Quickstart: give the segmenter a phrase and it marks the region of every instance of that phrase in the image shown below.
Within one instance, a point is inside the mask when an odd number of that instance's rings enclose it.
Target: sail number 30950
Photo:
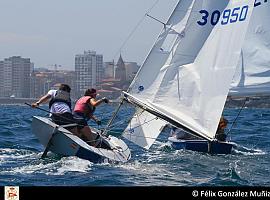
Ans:
[[[200,10],[199,12],[202,16],[201,20],[196,22],[201,26],[203,26],[210,22],[213,26],[217,25],[220,21],[221,25],[225,25],[233,23],[240,21],[244,21],[246,19],[248,12],[249,7],[247,5],[242,7],[237,7],[233,9],[227,9],[222,12],[224,13],[222,13],[218,10],[216,10],[211,13],[210,13],[206,10]]]

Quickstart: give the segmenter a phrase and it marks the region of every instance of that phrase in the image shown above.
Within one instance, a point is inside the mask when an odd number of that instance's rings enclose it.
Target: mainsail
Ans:
[[[210,140],[214,139],[219,119],[223,109],[229,89],[239,58],[245,35],[253,8],[253,2],[249,0],[232,1],[226,0],[182,0],[177,5],[142,66],[130,86],[128,93],[126,93],[127,99],[149,113],[150,117],[157,116],[177,126],[188,130],[195,134]],[[135,129],[139,120],[137,118],[132,119],[125,132],[124,136],[130,140],[130,130]],[[153,127],[162,127],[165,123],[160,120],[152,126],[148,124],[148,131]],[[149,118],[149,115],[143,115],[143,121],[145,117]],[[141,129],[146,135],[146,131]],[[149,145],[140,145],[145,146],[149,147]]]
[[[237,69],[234,76],[229,95],[234,96],[249,96],[267,94],[269,95],[270,91],[270,28],[269,24],[270,20],[270,2],[264,1],[256,1],[246,36],[242,50],[241,55]]]

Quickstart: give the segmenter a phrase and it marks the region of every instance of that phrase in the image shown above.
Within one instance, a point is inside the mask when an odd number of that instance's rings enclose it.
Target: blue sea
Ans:
[[[44,148],[31,131],[32,115],[47,116],[46,112],[37,109],[33,109],[26,105],[0,105],[0,113],[1,117],[0,126],[0,185],[37,186],[270,186],[270,108],[265,109],[244,108],[240,114],[229,136],[237,145],[232,154],[228,155],[213,155],[185,150],[173,150],[166,141],[167,136],[165,134],[161,135],[149,151],[143,149],[127,141],[132,153],[132,157],[130,161],[126,163],[115,164],[107,163],[95,164],[88,161],[75,157],[61,157],[50,152],[45,160],[41,158]],[[126,121],[132,114],[133,110],[127,107],[121,110],[120,114],[112,131],[116,135],[120,135],[126,125]],[[115,105],[105,105],[98,108],[95,115],[101,119],[104,126],[109,119],[115,109]],[[239,112],[238,108],[226,108],[223,115],[230,121],[229,128]],[[44,105],[42,108],[47,109]]]

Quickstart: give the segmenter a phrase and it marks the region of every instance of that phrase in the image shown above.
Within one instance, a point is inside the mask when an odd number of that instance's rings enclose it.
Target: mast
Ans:
[[[172,123],[178,127],[181,127],[209,140],[213,140],[216,132],[218,123],[223,110],[228,93],[230,84],[238,61],[253,7],[253,2],[246,0],[239,1],[193,0],[182,0],[180,4],[178,3],[167,24],[168,28],[163,29],[157,40],[129,88],[128,94],[131,102],[136,98],[135,104],[154,115],[155,115]],[[238,17],[230,16],[233,20],[228,20],[228,14],[238,12]],[[208,16],[207,20],[204,19]]]
[[[126,92],[127,92],[128,94],[131,89],[131,87],[135,82],[142,69],[145,64],[147,60],[151,54],[154,48],[154,47],[158,40],[160,36],[166,27],[166,26],[170,20],[173,14],[178,6],[182,0],[179,0],[177,4],[175,6],[166,23],[160,22],[163,26],[163,27],[160,32],[158,38],[157,36],[156,42],[155,42],[150,50],[147,55],[144,61],[143,62],[143,63],[136,74],[133,80],[129,86],[129,87]]]
[[[123,104],[125,99],[123,98],[121,98],[121,100],[115,111],[112,116],[105,128],[103,133],[106,135],[107,135],[107,131],[115,119],[120,109]],[[131,86],[134,81],[135,81],[137,76],[142,68],[148,57],[151,53],[151,52],[153,49],[155,44],[154,44],[148,54],[143,62],[143,63],[138,71],[135,76],[129,87],[126,92],[127,93],[131,90]],[[161,30],[160,34],[161,34],[163,29],[167,27],[165,26],[168,22],[170,19],[172,15],[175,11],[177,7],[181,0],[179,0],[177,4],[176,4],[174,9],[170,15],[170,17],[168,19],[166,24],[165,24],[161,22],[164,26],[165,27]],[[148,14],[145,15],[149,16]],[[158,39],[157,37],[156,42]]]

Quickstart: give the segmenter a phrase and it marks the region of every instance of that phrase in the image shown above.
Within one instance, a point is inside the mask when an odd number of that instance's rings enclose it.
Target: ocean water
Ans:
[[[61,157],[52,153],[48,154],[47,158],[41,159],[44,148],[31,131],[31,121],[33,115],[47,116],[47,113],[37,109],[33,109],[25,105],[0,105],[0,185],[39,186],[270,186],[270,109],[255,109],[247,108],[243,109],[235,125],[230,134],[231,140],[237,144],[231,155],[213,155],[185,150],[175,150],[171,149],[166,140],[166,135],[161,135],[151,149],[147,151],[127,141],[132,153],[132,157],[129,162],[122,164],[113,164],[107,163],[95,164],[88,161],[75,157]],[[133,109],[127,108],[122,109],[112,132],[116,135],[125,129],[126,121],[131,115]],[[107,122],[115,108],[114,106],[105,105],[98,108],[96,112],[97,116],[102,119],[103,125]],[[239,109],[225,109],[224,115],[230,121],[229,128],[239,111]],[[47,109],[46,105],[42,108]]]

